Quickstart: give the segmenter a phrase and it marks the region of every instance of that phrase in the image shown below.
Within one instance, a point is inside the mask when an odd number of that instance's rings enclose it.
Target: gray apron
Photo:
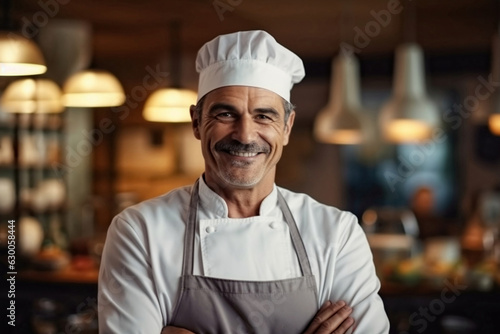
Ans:
[[[293,245],[297,254],[303,277],[270,281],[242,281],[216,278],[193,275],[193,259],[195,236],[195,232],[198,228],[198,220],[197,216],[199,199],[197,182],[193,187],[190,204],[190,212],[185,234],[183,266],[181,281],[181,292],[169,326],[174,326],[187,329],[197,334],[208,333],[232,333],[285,334],[302,333],[316,314],[318,308],[316,284],[304,246],[296,225],[289,208],[280,192],[278,190],[278,201],[290,230]]]

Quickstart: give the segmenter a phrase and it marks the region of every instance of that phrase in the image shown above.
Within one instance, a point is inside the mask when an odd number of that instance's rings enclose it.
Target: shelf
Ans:
[[[68,267],[55,271],[44,271],[31,269],[19,271],[16,278],[23,281],[36,282],[65,283],[90,284],[97,284],[99,272],[97,268],[86,270],[76,270],[69,266]]]
[[[45,131],[43,132],[52,131],[60,131],[64,128],[63,114],[39,114],[33,113],[31,114],[23,114],[11,115],[14,116],[11,120],[7,120],[0,122],[0,131],[12,131],[16,126],[16,116],[18,117],[19,125],[17,128],[22,131]]]
[[[22,171],[27,171],[29,172],[33,171],[38,171],[42,170],[43,171],[54,170],[54,166],[53,165],[33,166],[26,166],[6,165],[0,165],[0,170],[12,170],[16,169]],[[63,163],[61,162],[54,162],[55,165],[60,164],[58,165],[63,165]]]

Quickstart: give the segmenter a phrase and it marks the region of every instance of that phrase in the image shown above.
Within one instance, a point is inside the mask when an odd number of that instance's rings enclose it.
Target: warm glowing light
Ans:
[[[14,33],[0,33],[0,76],[17,76],[38,75],[46,72],[47,68],[41,52],[37,46],[32,41]]]
[[[333,144],[348,145],[360,144],[363,140],[363,136],[359,130],[336,130],[326,135],[321,135],[315,136],[320,142]]]
[[[393,88],[393,95],[381,109],[380,118],[380,122],[382,133],[385,139],[394,143],[404,143],[421,142],[431,139],[433,130],[440,125],[440,114],[436,104],[430,99],[427,96],[425,84],[425,70],[423,52],[418,45],[410,43],[399,46],[396,51],[395,66]]]
[[[359,75],[359,66],[357,60],[354,56],[341,53],[332,60],[332,72],[329,101],[326,107],[319,112],[315,120],[314,129],[315,138],[320,142],[331,144],[350,145],[360,144],[364,141],[365,137],[362,126],[361,117],[364,112],[361,105]]]
[[[371,225],[375,224],[378,218],[376,211],[371,209],[369,209],[365,211],[362,216],[363,223],[366,225]]]
[[[385,131],[385,135],[388,140],[395,143],[414,142],[422,142],[430,139],[432,134],[432,127],[425,122],[419,120],[401,119],[393,120],[387,125]]]
[[[491,114],[489,118],[489,128],[491,132],[495,135],[500,136],[500,114]]]
[[[196,92],[185,89],[164,88],[166,89],[160,89],[154,92],[148,99],[145,104],[143,112],[143,116],[146,120],[156,122],[175,122],[173,123],[187,122],[191,122],[190,111],[189,113],[190,106],[196,104],[197,96]]]
[[[72,93],[64,94],[64,105],[71,107],[104,107],[109,106],[109,107],[122,105],[124,101],[124,95],[120,93],[109,93],[89,92],[87,93]]]
[[[107,71],[97,70],[87,70],[76,73],[69,78],[64,85],[63,89],[64,93],[64,104],[69,107],[108,107],[119,106],[125,102],[125,95],[122,86],[116,77]]]
[[[6,88],[2,96],[1,101],[2,108],[7,112],[16,113],[58,113],[63,111],[64,107],[62,103],[62,93],[58,86],[53,81],[46,79],[21,79],[13,82]]]
[[[45,73],[48,68],[44,65],[33,64],[21,63],[5,63],[1,62],[0,65],[0,76],[20,76],[37,75]]]

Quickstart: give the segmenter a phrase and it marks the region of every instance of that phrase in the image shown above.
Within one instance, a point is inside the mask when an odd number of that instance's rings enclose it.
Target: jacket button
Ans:
[[[279,227],[279,224],[277,222],[273,222],[269,224],[269,226],[271,229],[275,229]]]
[[[215,232],[215,227],[211,226],[208,227],[204,230],[208,233],[212,233]]]

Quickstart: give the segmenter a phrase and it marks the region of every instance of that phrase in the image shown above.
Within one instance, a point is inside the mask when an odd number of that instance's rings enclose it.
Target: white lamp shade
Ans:
[[[420,142],[428,140],[432,137],[433,131],[440,124],[439,111],[437,107],[426,95],[425,82],[425,76],[423,54],[421,48],[415,44],[405,44],[398,47],[396,51],[393,96],[381,109],[380,124],[384,138],[392,143]]]
[[[14,33],[0,32],[0,76],[17,76],[38,75],[46,72],[47,68],[42,54],[36,44],[30,40]]]
[[[143,116],[146,120],[154,122],[171,122],[175,123],[186,122],[191,122],[190,112],[189,110],[191,105],[195,105],[197,100],[197,93],[193,91],[185,89],[164,88],[156,91],[148,98],[145,104],[143,112]]]
[[[57,84],[50,80],[46,79],[21,79],[13,82],[5,89],[0,102],[5,111],[13,113],[58,113],[63,111],[64,107],[62,103],[62,93]]]
[[[315,138],[319,141],[324,143],[348,145],[351,144],[358,144],[362,142],[363,138],[360,120],[355,115],[348,111],[343,113],[342,117],[338,114],[333,114],[330,109],[325,108],[318,114],[315,120],[314,131]]]
[[[397,98],[395,97],[383,106],[380,117],[380,121],[382,125],[382,131],[384,138],[390,142],[396,143],[421,142],[428,140],[432,137],[433,131],[439,123],[439,112],[437,107],[433,102],[426,98],[414,99],[416,98]]]
[[[72,107],[109,107],[118,106],[124,103],[125,99],[125,95],[122,86],[116,77],[108,71],[98,70],[86,70],[75,73],[68,78],[63,87],[64,96],[63,97],[65,106]]]
[[[359,66],[357,60],[354,56],[340,53],[332,62],[332,76],[330,88],[330,97],[327,106],[321,110],[315,120],[314,130],[314,134],[317,140],[321,142],[335,144],[360,144],[363,140],[362,124],[360,117],[363,112],[360,100]]]

